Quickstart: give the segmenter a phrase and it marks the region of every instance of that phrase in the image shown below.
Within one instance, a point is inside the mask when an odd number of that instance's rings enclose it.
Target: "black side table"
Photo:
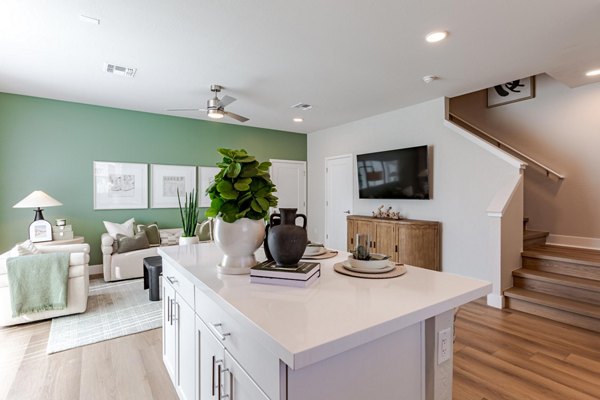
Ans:
[[[143,259],[144,269],[143,268],[144,278],[144,289],[149,289],[149,301],[156,301],[160,300],[160,295],[159,278],[162,273],[162,256],[153,256],[151,257],[147,257]]]

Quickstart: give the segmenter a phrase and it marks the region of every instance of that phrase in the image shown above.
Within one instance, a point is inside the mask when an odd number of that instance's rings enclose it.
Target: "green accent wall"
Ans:
[[[178,209],[93,210],[92,161],[106,161],[205,166],[213,166],[221,159],[215,149],[220,147],[244,149],[261,161],[271,159],[306,160],[307,147],[306,135],[288,132],[117,109],[10,94],[0,93],[0,253],[9,250],[15,243],[28,239],[28,227],[34,216],[33,210],[11,207],[34,190],[42,190],[63,203],[62,207],[55,207],[44,209],[44,218],[54,224],[56,218],[66,218],[76,234],[84,237],[91,247],[91,264],[101,264],[100,236],[105,231],[102,221],[122,222],[133,216],[138,223],[158,222],[160,228],[181,227]]]

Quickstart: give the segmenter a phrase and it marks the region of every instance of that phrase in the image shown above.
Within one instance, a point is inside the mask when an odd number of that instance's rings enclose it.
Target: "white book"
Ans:
[[[320,270],[318,270],[306,280],[296,279],[292,279],[278,278],[258,276],[250,275],[250,282],[253,283],[265,284],[285,286],[298,287],[307,287],[319,279],[320,275]]]

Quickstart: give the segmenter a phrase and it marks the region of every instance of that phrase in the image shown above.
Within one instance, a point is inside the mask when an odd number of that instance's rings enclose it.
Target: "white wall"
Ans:
[[[475,125],[566,176],[562,183],[554,182],[532,168],[525,173],[525,216],[530,217],[529,228],[546,231],[559,235],[593,238],[600,238],[600,188],[598,184],[600,137],[600,83],[592,84],[571,89],[546,75],[538,75],[536,79],[536,97],[533,99],[487,109],[485,90],[451,99],[451,111]]]
[[[436,220],[442,222],[442,271],[491,280],[490,268],[485,261],[487,256],[489,221],[486,210],[495,194],[509,180],[519,174],[519,170],[444,126],[444,98],[435,100],[309,134],[308,139],[308,197],[309,239],[323,241],[324,231],[325,175],[324,158],[348,153],[356,154],[422,145],[429,145],[433,147],[432,200],[360,200],[354,187],[354,214],[368,215],[381,204],[386,204],[401,212],[403,216],[412,219]]]

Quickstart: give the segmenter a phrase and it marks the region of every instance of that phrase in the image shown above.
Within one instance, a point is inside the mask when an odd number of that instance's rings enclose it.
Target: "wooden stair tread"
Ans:
[[[504,295],[508,297],[522,300],[554,308],[565,311],[598,319],[600,319],[600,306],[595,305],[588,303],[572,300],[551,295],[514,287],[504,291]]]
[[[529,230],[525,230],[523,234],[523,239],[526,240],[531,239],[544,238],[548,236],[550,232],[537,231]]]
[[[516,276],[529,279],[543,281],[561,285],[593,291],[600,293],[600,281],[588,279],[553,273],[522,268],[517,270],[513,271],[513,276]]]
[[[596,267],[600,267],[600,251],[591,249],[576,248],[551,245],[535,245],[528,248],[522,252],[522,257],[527,257],[548,260],[566,262],[576,264],[581,264]]]

